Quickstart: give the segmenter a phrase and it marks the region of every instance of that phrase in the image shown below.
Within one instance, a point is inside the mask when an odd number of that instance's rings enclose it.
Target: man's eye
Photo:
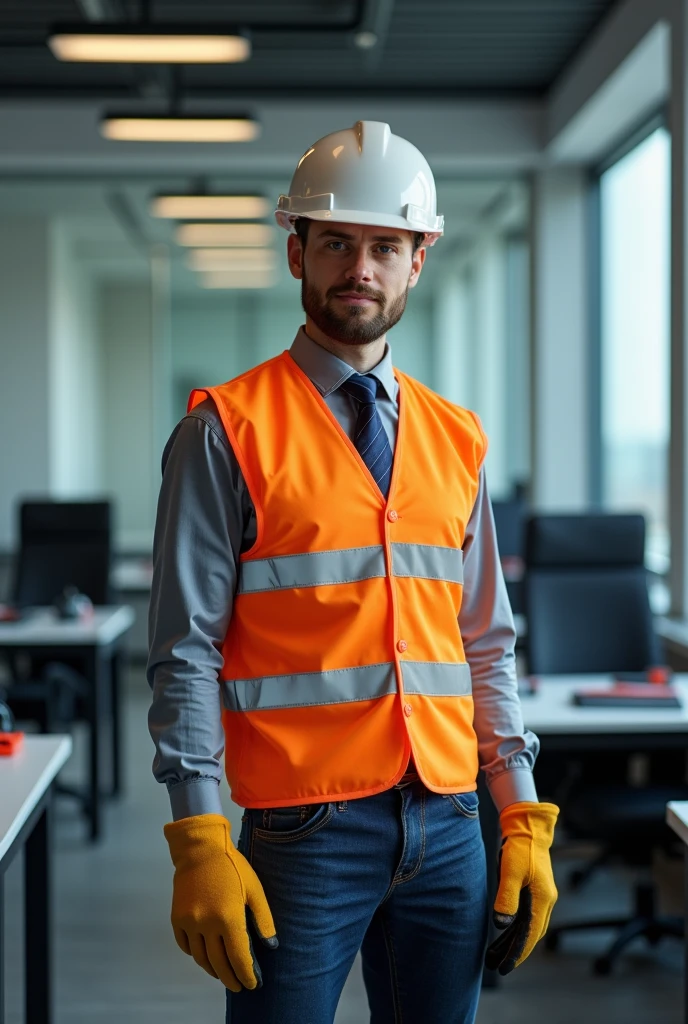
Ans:
[[[379,245],[378,250],[384,255],[394,252],[393,248],[388,245]]]
[[[341,241],[331,241],[328,245],[328,247],[332,248],[336,251],[341,251],[341,248],[344,248],[344,243]],[[334,248],[336,247],[342,247],[340,248]]]

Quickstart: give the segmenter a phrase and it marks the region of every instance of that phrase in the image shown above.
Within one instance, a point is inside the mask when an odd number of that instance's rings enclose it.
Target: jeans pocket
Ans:
[[[447,798],[458,813],[466,818],[473,819],[478,818],[479,814],[479,800],[477,792],[473,791],[472,792],[452,794],[448,794]]]
[[[255,809],[249,812],[254,819],[253,837],[265,842],[282,843],[297,841],[314,833],[327,824],[333,814],[334,804],[330,803],[315,804],[281,808],[271,808],[263,810]]]

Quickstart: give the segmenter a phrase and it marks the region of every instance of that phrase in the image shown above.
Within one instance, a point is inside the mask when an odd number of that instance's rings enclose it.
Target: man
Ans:
[[[514,671],[514,627],[501,574],[483,465],[488,444],[476,414],[450,403],[393,367],[385,333],[399,320],[423,267],[427,249],[442,233],[431,170],[419,151],[380,122],[362,122],[319,140],[302,158],[275,215],[287,229],[290,273],[301,282],[306,322],[288,351],[226,384],[191,393],[188,412],[166,445],[156,536],[148,673],[154,696],[148,724],[157,747],[153,773],[168,785],[174,821],[164,827],[175,867],[172,921],[178,945],[227,988],[227,1021],[236,1024],[331,1024],[344,982],[359,949],[374,1024],[470,1024],[476,1013],[488,926],[485,854],[479,826],[476,775],[481,765],[499,814],[503,837],[494,920],[505,931],[488,952],[488,964],[506,973],[525,959],[544,932],[556,897],[549,855],[557,807],[538,803],[531,773],[539,742],[523,726]],[[237,850],[218,797],[222,746],[232,797],[246,809]],[[268,946],[255,957],[251,935]]]

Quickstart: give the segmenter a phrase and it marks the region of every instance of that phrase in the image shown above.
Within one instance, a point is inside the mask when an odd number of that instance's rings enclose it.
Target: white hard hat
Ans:
[[[289,195],[280,195],[275,213],[278,223],[288,230],[294,230],[294,221],[300,217],[320,221],[331,221],[404,229],[425,234],[423,245],[433,245],[443,232],[444,218],[436,214],[436,193],[433,175],[426,160],[417,148],[403,138],[392,134],[388,124],[374,121],[358,121],[353,127],[332,133],[319,140],[301,157],[291,182]]]

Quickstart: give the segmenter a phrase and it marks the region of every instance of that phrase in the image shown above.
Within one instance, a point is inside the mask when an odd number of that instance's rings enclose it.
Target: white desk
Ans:
[[[121,558],[114,564],[111,576],[111,581],[118,590],[135,592],[150,593],[153,573],[152,557],[129,557]]]
[[[4,874],[17,852],[24,846],[25,851],[24,902],[25,924],[25,1002],[27,1024],[52,1024],[51,887],[51,833],[49,819],[49,805],[52,786],[57,774],[70,755],[72,747],[70,736],[26,736],[19,751],[14,755],[0,758],[0,1022],[4,1022],[4,931],[3,892]]]
[[[90,645],[107,646],[120,638],[134,622],[134,611],[129,605],[95,607],[92,617],[85,620],[61,620],[53,608],[43,608],[27,609],[18,622],[0,622],[0,647],[54,647]]]
[[[525,725],[539,736],[543,753],[565,753],[574,755],[594,751],[630,753],[660,749],[685,749],[688,744],[688,674],[675,674],[672,682],[683,701],[683,706],[677,709],[633,708],[598,708],[580,707],[571,703],[574,690],[609,686],[612,680],[610,675],[574,675],[536,676],[537,690],[533,695],[521,693],[521,703]],[[482,771],[479,776],[479,790],[481,798],[481,825],[489,865],[496,863],[500,839],[497,813],[488,797]],[[537,782],[537,762],[535,772]]]
[[[688,673],[676,673],[671,681],[683,703],[681,709],[643,708],[600,708],[580,707],[572,704],[572,695],[576,690],[594,688],[606,689],[613,678],[607,675],[537,676],[537,692],[533,695],[521,694],[521,703],[526,726],[541,736],[565,735],[571,738],[574,745],[576,737],[591,735],[606,735],[623,736],[639,734],[657,736],[688,734]]]
[[[688,801],[670,802],[667,806],[667,814],[666,819],[669,826],[680,838],[685,846],[685,861],[686,865],[685,878],[685,895],[686,903],[685,920],[686,928],[688,928]],[[684,1005],[684,1021],[688,1022],[688,937],[687,935],[685,949],[684,982],[685,986]]]
[[[0,622],[0,653],[15,654],[21,652],[32,658],[57,662],[75,660],[84,667],[83,673],[89,685],[84,703],[90,734],[90,752],[88,790],[82,797],[89,818],[91,839],[99,838],[101,827],[101,738],[104,727],[109,722],[111,727],[112,793],[117,794],[121,789],[121,734],[120,663],[121,641],[134,622],[134,610],[127,605],[97,607],[91,617],[85,620],[61,620],[52,608],[28,608],[18,622]]]

